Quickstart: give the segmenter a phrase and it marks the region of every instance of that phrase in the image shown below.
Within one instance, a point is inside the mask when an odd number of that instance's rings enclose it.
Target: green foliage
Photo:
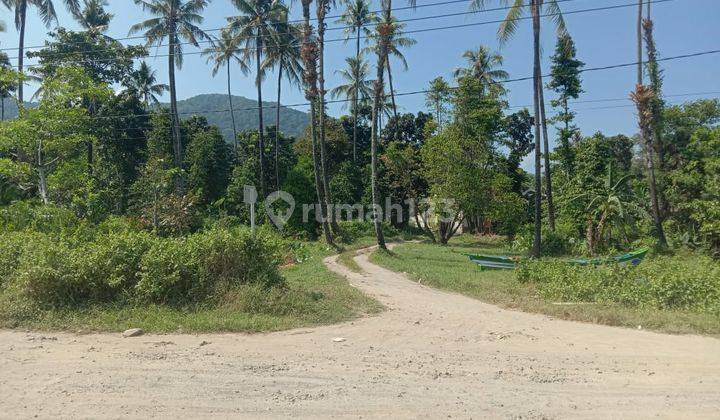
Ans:
[[[262,229],[254,239],[247,228],[229,229],[215,229],[179,238],[161,238],[146,232],[127,229],[109,233],[96,232],[88,237],[56,236],[30,232],[17,232],[6,235],[8,239],[0,248],[0,260],[3,264],[1,274],[6,287],[17,292],[18,296],[47,307],[75,307],[104,302],[127,302],[173,304],[185,304],[193,302],[207,302],[240,285],[253,283],[267,287],[280,285],[284,281],[276,269],[285,257],[282,239]]]
[[[659,257],[647,259],[638,266],[612,264],[594,267],[574,266],[562,261],[530,261],[523,263],[517,273],[518,281],[535,283],[544,298],[555,301],[613,303],[629,307],[660,309],[677,309],[720,314],[720,265],[708,258],[698,257]]]
[[[573,173],[575,169],[575,154],[571,144],[572,139],[579,133],[579,129],[573,123],[576,114],[570,110],[568,102],[573,99],[577,99],[582,92],[580,76],[584,63],[576,58],[576,50],[574,42],[568,33],[566,33],[558,37],[555,53],[552,57],[551,79],[547,87],[554,90],[559,96],[551,101],[552,106],[559,109],[558,113],[550,122],[560,123],[558,130],[559,137],[556,153],[562,169],[567,173]]]
[[[28,52],[28,57],[38,59],[39,65],[32,68],[32,72],[42,78],[53,77],[61,67],[69,65],[79,65],[94,81],[111,84],[127,82],[129,77],[133,70],[133,58],[147,54],[146,48],[142,46],[126,46],[96,31],[88,31],[76,32],[61,28],[49,33],[50,39],[42,50]]]
[[[544,256],[557,256],[569,254],[575,250],[575,240],[564,233],[559,229],[552,231],[543,225],[541,241],[541,251]],[[520,227],[511,244],[511,248],[515,253],[528,254],[531,250],[533,239],[533,225],[527,224]]]
[[[188,186],[198,198],[199,204],[209,204],[221,198],[224,194],[228,184],[231,168],[231,153],[230,148],[225,142],[216,127],[207,127],[191,137],[185,156],[187,169]]]
[[[248,229],[216,230],[180,238],[174,238],[158,243],[144,255],[140,264],[140,280],[137,284],[137,295],[140,300],[158,303],[182,303],[202,301],[214,296],[218,296],[235,286],[252,282],[269,287],[283,282],[277,271],[277,267],[282,261],[282,255],[280,251],[280,242],[269,234],[261,232],[256,238],[252,237]]]
[[[675,204],[673,219],[675,231],[679,229],[686,235],[685,243],[690,245],[703,247],[715,255],[720,255],[720,128],[700,128],[691,137],[678,169],[668,174],[670,185],[666,192],[668,196]]]

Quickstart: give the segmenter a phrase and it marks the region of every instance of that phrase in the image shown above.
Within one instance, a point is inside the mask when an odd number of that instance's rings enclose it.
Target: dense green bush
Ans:
[[[281,283],[282,280],[277,270],[278,265],[282,262],[281,241],[262,229],[254,239],[248,229],[219,230],[218,229],[181,238],[166,239],[158,242],[144,255],[140,264],[141,277],[136,289],[137,294],[140,299],[157,303],[181,303],[201,301],[226,291],[233,286],[250,283],[271,286]]]
[[[541,249],[543,255],[550,256],[566,255],[571,253],[576,250],[577,240],[559,231],[553,232],[543,226],[541,241]],[[528,253],[532,247],[533,239],[533,226],[529,224],[522,227],[517,233],[511,245],[511,249],[518,253]]]
[[[681,309],[702,312],[720,313],[720,264],[706,257],[658,257],[644,261],[638,266],[612,264],[594,267],[573,266],[562,261],[530,261],[523,263],[517,272],[518,281],[535,283],[541,295],[549,300],[559,301],[613,303],[631,307],[666,309]]]
[[[374,226],[373,222],[356,220],[350,221],[340,221],[338,223],[342,232],[343,240],[348,243],[352,242],[362,237],[371,236],[375,236]],[[399,235],[399,230],[385,223],[381,224],[385,237],[391,237]]]
[[[8,206],[0,207],[0,230],[7,232],[12,232],[28,230],[37,232],[54,233],[65,233],[76,230],[83,222],[71,211],[64,208],[51,205],[42,205],[29,201],[20,201]]]
[[[264,287],[280,284],[282,280],[277,269],[283,258],[284,243],[278,236],[261,228],[254,239],[248,228],[215,229],[181,238],[162,238],[147,232],[124,229],[115,232],[97,233],[90,241],[84,236],[60,237],[48,234],[28,232],[6,233],[0,248],[0,285],[21,297],[42,305],[58,307],[104,302],[145,302],[179,304],[201,302],[241,284],[255,284]]]

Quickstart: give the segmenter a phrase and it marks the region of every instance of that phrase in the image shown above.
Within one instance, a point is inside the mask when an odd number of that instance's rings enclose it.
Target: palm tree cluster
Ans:
[[[283,80],[303,88],[310,105],[310,132],[317,198],[322,215],[325,238],[330,244],[339,230],[330,207],[332,200],[328,177],[326,136],[325,38],[327,13],[337,5],[335,0],[315,0],[316,27],[310,25],[312,0],[301,0],[303,24],[293,24],[289,19],[289,6],[282,0],[229,0],[237,13],[227,19],[227,25],[214,37],[202,29],[203,13],[212,0],[133,0],[150,18],[131,26],[129,34],[142,33],[148,46],[168,47],[168,84],[158,83],[156,73],[143,61],[127,85],[144,101],[146,107],[157,104],[159,96],[169,91],[173,156],[176,167],[182,167],[184,146],[177,107],[176,70],[182,67],[185,44],[200,48],[201,41],[210,44],[202,52],[212,67],[213,77],[225,68],[229,109],[232,119],[235,150],[239,149],[231,82],[235,67],[243,76],[254,72],[254,83],[257,90],[258,151],[260,194],[268,191],[267,181],[273,178],[277,188],[281,182],[279,174],[280,108]],[[372,202],[379,207],[377,152],[383,113],[398,118],[398,110],[392,69],[394,60],[407,70],[409,66],[402,51],[414,45],[416,41],[404,34],[405,26],[393,16],[392,0],[381,0],[381,12],[373,13],[370,0],[342,0],[342,12],[337,22],[345,26],[346,42],[354,41],[354,55],[346,59],[347,68],[335,72],[345,82],[328,91],[332,98],[344,98],[349,104],[353,119],[353,160],[357,160],[358,114],[362,106],[371,108],[370,140]],[[497,36],[501,46],[515,35],[524,14],[530,14],[533,34],[533,78],[535,158],[535,232],[532,254],[539,257],[543,198],[547,204],[547,221],[551,230],[555,230],[555,217],[547,124],[543,90],[541,60],[541,25],[543,17],[550,20],[560,37],[568,37],[558,0],[503,0],[508,6],[507,18],[499,25]],[[483,88],[503,93],[502,83],[509,75],[502,69],[503,57],[483,46],[463,54],[469,65],[453,72],[457,79],[470,77],[478,80]],[[18,71],[23,74],[24,43],[28,8],[34,7],[47,27],[58,20],[53,0],[0,0],[3,4],[14,12],[14,23],[19,32]],[[84,31],[103,36],[113,15],[105,11],[107,0],[62,0]],[[277,96],[274,146],[275,174],[267,174],[266,151],[266,129],[263,114],[263,83],[271,70],[277,73]],[[652,91],[642,87],[642,72],[639,63],[638,89],[633,97],[641,112],[641,126],[648,149],[652,149],[651,138],[652,119],[645,110],[652,105]],[[434,110],[438,124],[442,127],[444,106],[452,88],[441,78],[436,78],[427,97],[428,106]],[[378,244],[381,248],[385,246],[379,218],[375,216],[375,228]],[[470,0],[471,7],[477,10],[485,8],[486,0]],[[366,55],[376,56],[374,79],[370,75],[372,69]],[[23,103],[23,83],[17,83],[17,101]],[[647,43],[652,43],[651,22],[646,27]],[[642,42],[639,23],[638,50],[641,63]],[[0,65],[9,66],[7,57],[0,57]],[[638,23],[642,17],[642,1],[640,1]],[[6,89],[1,92],[3,99],[9,95]],[[0,32],[6,28],[0,21]],[[361,46],[363,37],[368,45]],[[544,185],[541,171],[544,165]],[[386,94],[385,79],[389,85]]]

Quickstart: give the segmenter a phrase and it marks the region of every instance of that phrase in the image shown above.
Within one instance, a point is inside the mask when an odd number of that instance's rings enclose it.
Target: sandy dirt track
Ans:
[[[387,306],[388,310],[377,316],[337,325],[257,335],[152,335],[123,339],[117,334],[78,335],[0,331],[0,418],[54,417],[77,418],[164,417],[347,417],[442,418],[720,418],[720,340],[695,336],[675,336],[550,319],[545,316],[505,310],[469,298],[428,288],[368,262],[367,253],[355,258],[365,273],[353,274],[330,258],[325,261],[329,268],[348,277],[350,282]]]

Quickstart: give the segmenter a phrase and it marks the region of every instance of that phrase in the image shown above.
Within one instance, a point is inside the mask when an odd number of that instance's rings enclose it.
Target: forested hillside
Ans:
[[[218,127],[227,141],[231,141],[232,137],[232,122],[230,112],[216,112],[229,109],[228,96],[221,94],[203,94],[184,100],[178,101],[178,109],[181,119],[186,119],[193,115],[205,116],[210,124]],[[257,101],[240,96],[233,96],[233,108],[235,112],[236,122],[238,131],[252,129],[257,131]],[[306,113],[294,109],[282,107],[281,112],[281,130],[287,135],[297,137],[301,135],[308,123],[308,117]],[[276,121],[275,108],[276,102],[263,102],[264,108],[263,115],[266,126],[274,126]],[[167,103],[162,106],[169,106]]]
[[[232,120],[229,112],[217,112],[229,109],[227,94],[203,94],[184,100],[178,101],[178,109],[181,119],[187,119],[193,115],[200,115],[205,116],[210,124],[218,127],[226,140],[230,142],[232,138]],[[257,129],[257,101],[240,96],[233,96],[233,107],[235,111],[236,122],[238,131]],[[306,113],[294,109],[282,107],[281,112],[281,129],[286,135],[297,137],[301,135],[308,123],[308,117]],[[263,114],[266,125],[275,125],[275,102],[264,102],[264,110]],[[17,106],[13,100],[6,98],[4,102],[6,119],[15,118],[17,114]],[[36,103],[27,103],[27,107],[34,107]],[[169,104],[160,104],[164,107],[169,107]]]

